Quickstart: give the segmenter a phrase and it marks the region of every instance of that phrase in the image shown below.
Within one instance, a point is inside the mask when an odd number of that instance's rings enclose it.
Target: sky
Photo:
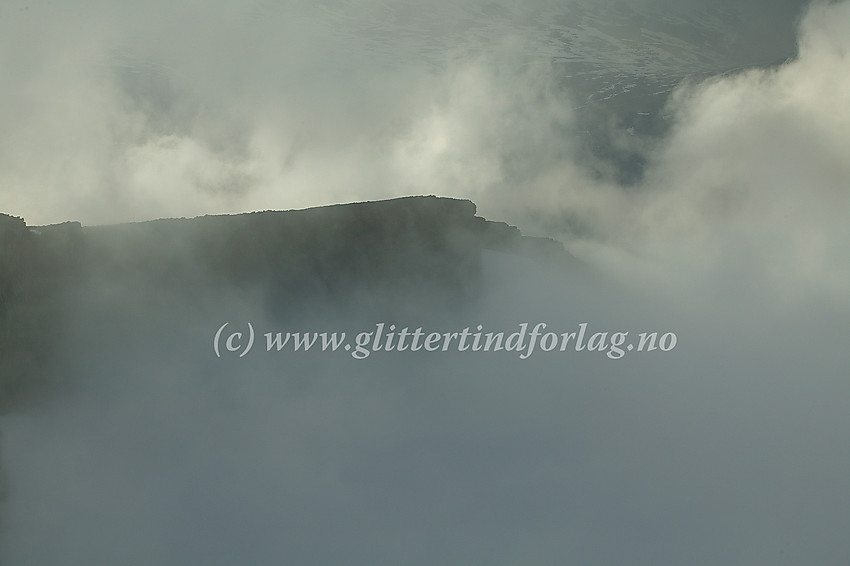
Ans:
[[[471,198],[483,216],[517,225],[526,233],[557,238],[602,279],[495,253],[484,257],[486,291],[477,303],[428,323],[454,329],[479,323],[507,330],[523,320],[568,327],[584,321],[602,329],[670,329],[680,341],[670,354],[613,361],[591,356],[433,357],[376,356],[361,363],[337,358],[250,358],[244,366],[212,360],[208,340],[223,311],[195,312],[180,295],[159,297],[157,309],[130,303],[111,314],[99,287],[67,306],[73,332],[65,337],[63,363],[50,371],[80,385],[73,395],[56,395],[33,411],[0,416],[6,495],[0,506],[0,562],[11,564],[361,563],[456,564],[786,564],[847,562],[850,494],[845,472],[850,467],[846,337],[850,326],[850,160],[850,2],[775,1],[508,2],[152,2],[0,3],[0,210],[24,217],[30,225],[76,220],[92,225],[165,217],[294,208],[416,194]],[[216,304],[262,326],[280,325],[252,298],[232,290]],[[131,340],[109,328],[138,314],[150,317]],[[305,324],[330,327],[339,322],[303,313]]]

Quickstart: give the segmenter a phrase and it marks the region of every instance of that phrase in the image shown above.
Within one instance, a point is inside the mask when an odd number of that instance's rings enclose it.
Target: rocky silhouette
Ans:
[[[86,289],[106,289],[98,303],[109,306],[111,301],[145,304],[164,292],[190,302],[212,289],[235,287],[259,293],[269,311],[284,319],[292,305],[347,309],[363,307],[384,312],[417,309],[446,308],[475,298],[481,287],[481,257],[484,250],[568,258],[560,242],[523,236],[516,227],[476,216],[476,206],[471,201],[428,196],[329,206],[295,211],[270,211],[231,215],[162,219],[139,223],[85,227],[73,221],[49,226],[28,226],[23,219],[0,214],[0,405],[5,405],[19,392],[38,387],[40,367],[50,357],[54,337],[62,330],[63,312]],[[107,289],[121,289],[112,299]]]

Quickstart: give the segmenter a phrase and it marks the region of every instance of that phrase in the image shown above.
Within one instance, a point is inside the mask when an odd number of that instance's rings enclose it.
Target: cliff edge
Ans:
[[[482,287],[481,263],[484,250],[540,256],[568,257],[561,244],[552,240],[524,237],[516,227],[478,217],[472,201],[429,196],[337,205],[291,211],[269,211],[240,214],[166,219],[118,225],[84,227],[74,221],[50,226],[27,226],[23,219],[0,214],[0,407],[25,385],[37,384],[41,366],[49,359],[51,339],[62,331],[65,312],[85,290],[96,289],[103,308],[121,307],[121,301],[144,305],[156,296],[165,293],[190,303],[210,288],[244,288],[263,298],[265,310],[284,319],[292,309],[310,304],[333,309],[363,306],[385,312],[401,308],[430,310],[448,308],[475,299]],[[112,296],[102,289],[120,290]]]

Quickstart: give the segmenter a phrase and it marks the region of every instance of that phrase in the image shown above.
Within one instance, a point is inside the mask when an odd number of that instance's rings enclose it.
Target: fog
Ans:
[[[508,218],[502,198],[507,192],[544,211],[548,197],[569,200],[562,188],[586,184],[598,176],[635,178],[647,152],[625,130],[654,134],[665,128],[657,114],[667,95],[685,76],[703,77],[757,64],[778,63],[794,55],[795,24],[802,2],[674,2],[646,0],[639,2],[427,3],[325,2],[105,2],[45,3],[3,2],[1,79],[4,85],[1,187],[5,210],[39,224],[75,219],[87,224],[251,210],[284,209],[419,193],[477,197],[492,193],[493,204],[480,203],[484,212]]]
[[[354,309],[296,301],[276,310],[256,287],[214,285],[192,254],[172,249],[195,279],[161,288],[104,270],[67,298],[61,332],[39,396],[0,416],[4,494],[0,503],[0,564],[372,564],[379,562],[415,564],[839,564],[849,560],[850,457],[846,335],[850,328],[849,107],[850,3],[643,2],[637,3],[318,3],[150,3],[2,4],[0,74],[6,92],[0,106],[0,194],[5,212],[26,216],[29,225],[75,219],[89,225],[155,218],[301,207],[415,194],[472,198],[483,216],[563,241],[572,259],[556,262],[493,251],[483,253],[481,293],[459,306],[404,304]],[[214,355],[213,336],[222,323],[264,331],[370,331],[379,321],[454,333],[466,327],[511,332],[523,321],[570,333],[585,321],[593,331],[675,332],[679,342],[670,352],[628,353],[616,361],[599,352],[536,352],[525,361],[515,352],[375,352],[363,361],[344,354],[254,352],[243,358]]]

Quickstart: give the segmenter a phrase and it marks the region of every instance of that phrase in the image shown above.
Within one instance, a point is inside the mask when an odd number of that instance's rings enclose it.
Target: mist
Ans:
[[[470,198],[481,216],[564,242],[566,254],[533,256],[486,249],[481,256],[479,288],[460,302],[442,301],[444,289],[424,283],[398,294],[395,281],[358,288],[344,301],[274,293],[261,278],[235,282],[216,279],[191,245],[144,236],[122,242],[87,233],[122,269],[96,271],[62,297],[62,324],[36,392],[0,416],[3,497],[0,501],[0,564],[450,563],[455,564],[786,564],[847,562],[850,501],[847,378],[850,299],[847,214],[850,209],[848,70],[850,3],[645,1],[636,3],[308,3],[2,4],[0,186],[3,211],[25,217],[30,226],[73,219],[87,226],[174,217],[294,208],[422,194]],[[381,322],[445,332],[477,327],[510,333],[524,322],[570,333],[586,322],[593,332],[675,332],[676,348],[611,358],[600,352],[426,352],[375,352],[362,361],[340,353],[253,352],[244,358],[215,356],[212,336],[224,322],[261,333],[283,331],[371,331]],[[150,249],[168,254],[168,263],[145,266]]]
[[[652,137],[666,128],[658,114],[667,96],[685,76],[703,77],[749,66],[780,63],[794,55],[795,21],[803,5],[799,2],[751,2],[742,8],[731,2],[671,2],[647,0],[640,3],[537,2],[520,6],[509,3],[304,3],[222,2],[149,3],[77,2],[72,6],[4,2],[2,23],[4,103],[0,109],[4,132],[0,186],[7,211],[39,225],[73,219],[89,224],[265,209],[285,209],[421,193],[475,198],[486,192],[499,204],[504,196],[553,191],[565,202],[564,187],[586,184],[599,176],[635,181],[647,158],[626,132],[629,128]],[[518,223],[495,205],[480,203],[485,213]],[[532,195],[537,209],[546,196]],[[775,25],[765,26],[767,11]]]

